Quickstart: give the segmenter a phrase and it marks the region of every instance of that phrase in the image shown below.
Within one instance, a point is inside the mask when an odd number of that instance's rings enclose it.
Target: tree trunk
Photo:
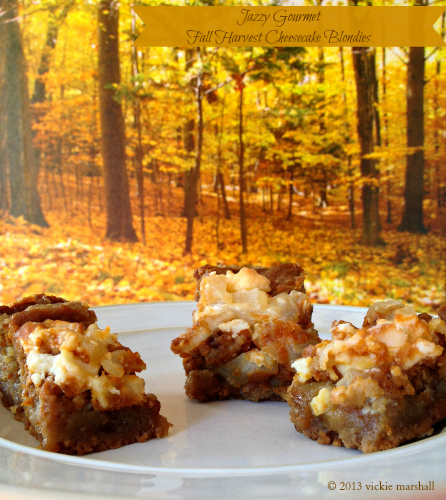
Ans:
[[[318,204],[319,208],[325,208],[328,206],[327,191],[327,185],[326,176],[324,172],[322,183],[321,181],[321,186],[319,190],[319,194],[320,200]]]
[[[217,173],[217,184],[222,196],[224,212],[226,221],[227,220],[231,220],[231,216],[229,207],[226,195],[226,190],[225,186],[224,177],[221,171]]]
[[[350,154],[348,154],[347,161],[347,172],[349,180],[347,188],[347,194],[350,217],[351,228],[356,229],[355,200],[354,184],[352,180],[351,181],[353,174],[352,159]],[[340,47],[339,50],[340,54],[341,72],[341,76],[343,84],[345,85],[346,80],[345,75],[345,67],[344,60],[343,47]],[[349,124],[347,118],[344,122],[345,132],[345,141],[347,145],[351,142],[351,133]],[[349,111],[348,107],[346,90],[344,86],[343,90],[343,99],[345,114],[345,116],[348,116]]]
[[[348,203],[350,215],[350,222],[351,228],[355,230],[356,228],[355,204],[355,198],[354,185],[352,181],[349,181],[347,192]],[[352,170],[351,165],[351,157],[349,156],[347,162],[348,160],[348,170]]]
[[[319,188],[319,193],[320,199],[318,205],[321,208],[325,208],[328,206],[327,191],[328,183],[326,170],[324,165],[322,163],[319,167],[320,171]],[[323,47],[318,47],[318,61],[317,65],[318,69],[317,80],[320,85],[325,84],[325,60]],[[325,115],[325,96],[322,96],[323,105],[321,106],[322,110],[319,119],[320,136],[323,137],[326,132]],[[322,5],[322,0],[317,0],[317,5]]]
[[[294,177],[294,164],[291,168],[290,172],[289,193],[288,211],[286,219],[288,221],[290,221],[292,217],[292,209],[293,199],[294,187],[293,183]]]
[[[269,213],[272,214],[273,214],[274,207],[273,200],[273,186],[271,182],[270,181],[269,192]]]
[[[56,16],[56,6],[50,7],[49,12],[49,18],[44,46],[41,55],[39,66],[37,71],[39,76],[36,78],[34,86],[34,91],[31,103],[41,103],[45,101],[46,97],[46,91],[44,79],[41,77],[47,74],[50,68],[50,63],[53,51],[56,45],[60,26],[67,16],[74,3],[74,0],[69,0],[63,7],[60,13]]]
[[[375,72],[372,66],[374,59],[372,53],[368,47],[352,47],[352,54],[355,72],[355,77],[357,93],[357,127],[361,153],[360,165],[363,182],[362,194],[363,220],[362,243],[367,245],[374,246],[382,244],[379,234],[378,191],[377,181],[378,173],[375,160],[364,156],[373,153],[374,145],[373,127],[374,123],[374,78]]]
[[[92,229],[91,215],[92,200],[93,180],[93,176],[91,176],[90,179],[89,187],[88,204],[88,212],[87,210],[88,218],[89,228]]]
[[[370,66],[372,73],[373,101],[373,115],[375,135],[374,134],[375,142],[375,146],[381,147],[381,131],[379,107],[379,101],[378,80],[376,70],[376,48],[369,48],[371,62]],[[379,183],[380,171],[378,166],[379,160],[376,161],[377,193],[373,200],[375,206],[373,209],[378,215],[378,231],[381,232],[381,225],[379,215],[379,192],[380,188]]]
[[[198,73],[195,91],[196,98],[197,138],[195,153],[195,161],[193,169],[188,174],[189,190],[186,194],[185,201],[185,205],[187,221],[186,236],[185,253],[191,253],[193,241],[193,225],[196,212],[197,194],[198,196],[197,188],[200,175],[203,137],[203,88],[202,73],[200,69]],[[198,57],[199,55],[199,49],[197,49]]]
[[[46,91],[44,79],[42,77],[47,74],[50,68],[50,63],[53,51],[56,45],[60,26],[67,16],[74,2],[73,0],[69,0],[63,7],[59,15],[56,15],[56,6],[49,9],[49,19],[47,28],[47,32],[44,45],[42,51],[38,71],[38,76],[35,81],[34,86],[34,92],[31,101],[32,104],[45,102],[46,98]],[[34,150],[35,173],[34,174],[37,182],[38,174],[40,167],[41,150],[37,146]],[[38,217],[41,221],[40,225],[49,226],[40,210],[40,202],[33,208],[39,214]],[[39,109],[34,110],[33,120],[37,123],[41,121],[44,114],[43,110]],[[59,138],[59,145],[62,138]],[[33,133],[33,139],[35,134]]]
[[[387,214],[386,223],[392,223],[392,213],[391,196],[392,188],[390,178],[390,169],[388,166],[387,171]],[[386,56],[386,49],[384,46],[382,49],[382,87],[383,99],[385,102],[387,90],[387,79]],[[384,111],[383,122],[384,120],[384,146],[387,151],[389,146],[388,137],[388,120],[387,111]]]
[[[183,143],[187,156],[196,150],[195,137],[194,138],[195,121],[195,117],[188,117],[183,129]],[[191,190],[193,186],[192,177],[193,179],[193,167],[185,172],[184,177],[184,201],[183,205],[182,216],[187,217],[188,210],[187,206],[191,197]],[[185,54],[186,58],[185,68],[186,72],[190,70],[193,64],[194,58],[194,49],[187,49]],[[196,216],[196,209],[195,214]]]
[[[6,83],[5,78],[5,52],[3,49],[0,53],[0,212],[8,211],[9,207],[8,176],[8,167],[6,142],[7,138],[6,119],[6,96],[5,87]],[[6,33],[5,24],[0,23],[0,47],[5,47],[6,43]],[[0,8],[3,8],[3,1],[0,0]]]
[[[18,15],[18,9],[17,0],[5,0],[4,4],[6,12],[2,21],[9,21],[4,24],[4,29],[6,33],[5,56],[6,131],[7,137],[6,144],[9,167],[9,181],[11,205],[10,211],[13,216],[23,216],[26,220],[44,227],[49,227],[41,211],[40,198],[37,187],[38,172],[32,140],[29,101],[28,82],[27,78],[19,24],[17,19]]]
[[[246,214],[244,200],[245,181],[244,176],[244,153],[243,130],[243,91],[244,85],[242,81],[239,84],[240,99],[239,100],[239,193],[240,215],[240,222],[242,246],[242,253],[247,254],[247,237]]]
[[[24,145],[24,166],[26,186],[26,211],[25,218],[29,221],[42,227],[50,227],[44,216],[41,207],[41,202],[38,190],[38,162],[33,142],[33,136],[31,126],[30,106],[28,84],[28,80],[22,61],[22,85],[21,89],[22,105],[22,121]]]
[[[4,0],[6,13],[1,21],[10,21],[3,24],[3,28],[6,32],[5,61],[6,126],[7,132],[7,154],[9,165],[9,186],[11,202],[10,213],[14,216],[24,216],[26,212],[26,193],[24,188],[25,182],[23,148],[24,150],[21,108],[21,88],[23,55],[18,21],[11,21],[18,16],[17,0]]]
[[[439,128],[436,124],[434,134],[435,159],[434,162],[434,185],[435,195],[437,202],[437,208],[440,208],[442,205],[442,195],[440,171],[440,139]],[[439,96],[439,79],[441,72],[441,61],[437,59],[436,66],[435,93],[434,98],[434,113],[435,121],[437,122],[440,112],[440,108],[438,100]]]
[[[380,121],[379,106],[379,101],[378,80],[376,70],[376,48],[369,48],[370,52],[369,56],[371,60],[370,66],[372,73],[373,101],[373,116],[375,132],[375,145],[379,147],[381,146],[381,130]]]
[[[192,153],[196,148],[194,133],[195,123],[195,119],[191,118],[186,121],[184,126],[183,137],[183,142],[186,153]],[[190,198],[191,194],[193,171],[193,167],[185,172],[184,177],[184,201],[182,213],[183,216],[187,217],[187,209],[188,199]]]
[[[444,206],[444,187],[442,187],[441,178],[441,167],[443,159],[440,155],[440,130],[443,128],[437,122],[441,115],[441,108],[439,102],[439,97],[441,94],[439,88],[439,81],[441,73],[441,59],[438,59],[436,63],[435,95],[434,100],[434,114],[436,121],[434,136],[435,152],[436,153],[435,160],[434,182],[437,205],[438,210]],[[446,17],[445,12],[442,13],[441,34],[442,38],[444,38]]]
[[[4,94],[2,91],[2,87],[0,82],[0,212],[6,212],[9,208],[8,184],[7,183],[8,179],[6,142],[5,117],[3,112],[4,106],[2,97]]]
[[[414,233],[427,233],[423,220],[424,176],[424,82],[425,66],[424,47],[410,47],[407,69],[407,144],[408,148],[414,148],[406,156],[406,168],[403,217],[398,229],[400,231],[408,231]]]
[[[101,132],[102,136],[101,143],[104,171],[104,180],[106,196],[106,212],[107,216],[106,231],[106,237],[116,241],[137,241],[137,236],[133,227],[127,174],[126,169],[124,120],[121,105],[118,99],[116,87],[120,84],[119,49],[119,4],[114,0],[102,0],[99,5],[98,16],[98,74]]]
[[[136,165],[137,191],[139,200],[140,222],[140,227],[142,243],[146,244],[145,222],[144,201],[144,181],[143,158],[143,154],[141,134],[141,105],[139,96],[137,94],[137,78],[139,73],[138,62],[138,55],[136,47],[132,47],[131,54],[131,61],[133,81],[134,97],[134,126],[137,133],[136,156],[135,154]],[[135,15],[132,11],[132,22],[131,26],[132,30],[132,38],[136,38],[135,31],[136,31],[135,22]]]
[[[223,202],[224,210],[226,220],[230,220],[231,218],[228,202],[227,202],[224,178],[222,171],[222,147],[221,142],[223,134],[224,118],[224,106],[225,102],[223,98],[221,109],[220,126],[218,129],[218,150],[217,167],[216,184],[217,192],[220,187]]]
[[[66,193],[64,181],[62,165],[61,156],[61,141],[58,137],[57,144],[55,150],[55,159],[53,173],[57,172],[59,174],[60,186],[65,212],[69,214],[69,208]],[[79,193],[82,193],[81,189],[79,189]]]

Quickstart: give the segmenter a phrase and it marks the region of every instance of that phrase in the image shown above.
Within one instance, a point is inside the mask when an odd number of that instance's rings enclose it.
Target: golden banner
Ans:
[[[295,7],[291,6],[271,7],[236,7],[218,6],[214,7],[160,6],[152,7],[136,6],[132,8],[147,26],[135,42],[136,47],[196,47],[301,46],[366,46],[383,47],[406,46],[429,46],[433,47],[446,45],[433,26],[446,8],[445,6],[416,7]]]

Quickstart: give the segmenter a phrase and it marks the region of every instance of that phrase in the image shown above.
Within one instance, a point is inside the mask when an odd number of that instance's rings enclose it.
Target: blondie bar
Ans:
[[[446,417],[446,355],[444,351],[446,330],[444,318],[434,318],[426,313],[417,315],[413,307],[404,305],[394,299],[376,303],[368,310],[362,328],[357,328],[350,323],[336,320],[331,327],[332,340],[308,347],[301,358],[292,364],[297,373],[288,391],[287,400],[291,408],[290,418],[297,431],[319,443],[356,448],[366,453],[393,448],[409,440],[429,435],[433,432],[433,425]]]
[[[312,307],[303,285],[304,279],[303,269],[296,264],[285,264],[269,268],[243,268],[232,266],[206,266],[194,272],[197,283],[196,299],[199,305],[193,315],[193,326],[172,342],[171,350],[182,357],[187,379],[185,386],[186,393],[190,398],[205,402],[229,398],[248,399],[253,401],[272,400],[282,401],[295,372],[291,365],[308,345],[319,343],[319,338],[311,321]]]
[[[73,454],[81,454],[115,448],[135,442],[142,442],[154,437],[165,437],[171,424],[160,414],[160,403],[154,395],[145,394],[143,379],[135,374],[146,368],[140,356],[118,342],[116,336],[110,333],[109,328],[101,329],[97,326],[95,313],[84,303],[65,301],[59,298],[41,295],[25,299],[12,305],[2,307],[0,338],[1,343],[2,401],[40,442],[43,450]]]

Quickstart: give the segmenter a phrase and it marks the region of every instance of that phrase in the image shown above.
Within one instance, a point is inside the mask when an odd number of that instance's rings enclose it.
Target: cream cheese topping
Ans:
[[[115,335],[110,334],[109,327],[103,330],[98,328],[97,324],[90,325],[84,333],[82,325],[57,321],[53,321],[50,326],[40,325],[25,339],[20,340],[27,355],[26,362],[32,381],[38,388],[47,376],[53,376],[54,382],[62,388],[78,394],[86,390],[91,390],[93,399],[97,401],[102,408],[106,409],[110,404],[110,395],[120,395],[123,388],[129,394],[139,396],[144,394],[144,381],[137,376],[129,374],[129,368],[135,356],[131,351],[119,349],[120,345]],[[111,343],[116,350],[110,352],[108,347]],[[51,349],[51,353],[45,352]]]
[[[246,321],[239,319],[235,319],[222,324],[218,325],[219,329],[224,332],[230,332],[234,335],[233,336],[238,334],[242,331],[245,330],[249,330],[249,325]]]
[[[336,340],[326,344],[317,349],[316,362],[318,370],[327,370],[332,380],[337,380],[339,372],[342,376],[351,369],[366,371],[389,361],[398,365],[405,371],[423,360],[435,358],[442,354],[443,348],[436,344],[429,327],[427,323],[419,319],[412,307],[405,307],[392,312],[393,319],[382,318],[376,321],[376,325],[361,329],[357,329],[355,334],[344,340]],[[300,376],[308,378],[308,366]],[[298,370],[304,369],[303,361],[296,366]],[[337,325],[332,330],[346,327],[343,325]]]
[[[311,369],[311,363],[313,358],[309,357],[303,357],[305,358],[300,358],[291,364],[292,368],[294,368],[296,372],[299,382],[303,383],[312,378],[313,375]]]
[[[258,321],[267,318],[278,318],[284,321],[294,321],[299,322],[299,314],[306,313],[311,309],[311,304],[306,294],[294,290],[289,293],[281,293],[271,298],[267,293],[271,289],[269,280],[252,269],[243,268],[236,274],[229,271],[224,275],[211,274],[202,278],[200,286],[200,301],[197,309],[193,315],[194,321],[206,320],[211,329],[219,328],[221,324],[226,324],[236,319],[240,319],[252,326]]]
[[[322,388],[316,396],[311,399],[310,405],[315,416],[318,416],[326,412],[330,402],[331,390],[328,388]]]
[[[299,383],[303,384],[314,377],[319,380],[320,373],[325,371],[332,381],[337,381],[337,388],[333,390],[332,401],[339,404],[341,392],[348,391],[348,381],[344,384],[344,377],[356,372],[372,372],[390,365],[391,377],[400,379],[400,384],[410,382],[405,372],[417,364],[434,360],[443,353],[443,348],[438,343],[438,334],[446,335],[446,325],[439,319],[432,319],[429,323],[419,318],[413,307],[398,307],[393,300],[390,304],[376,304],[366,318],[370,319],[363,328],[357,329],[348,324],[335,324],[331,330],[334,338],[339,340],[325,341],[317,346],[314,355],[299,359],[291,365],[296,371],[296,378]],[[325,412],[330,401],[330,389],[324,388],[311,400],[311,407],[315,416],[320,415]],[[376,394],[374,399],[369,398],[363,413],[382,411],[385,402],[380,395]],[[344,332],[350,336],[345,338]]]

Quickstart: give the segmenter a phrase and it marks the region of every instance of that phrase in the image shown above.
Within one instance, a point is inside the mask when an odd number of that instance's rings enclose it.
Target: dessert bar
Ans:
[[[298,264],[284,264],[268,268],[253,268],[229,266],[205,266],[197,270],[194,275],[197,282],[196,299],[199,305],[193,315],[193,326],[172,342],[171,350],[182,357],[187,379],[185,389],[188,397],[204,402],[229,398],[248,399],[253,401],[272,400],[282,401],[295,372],[291,365],[308,345],[317,344],[320,340],[311,321],[312,307],[303,285],[304,279],[303,269]]]
[[[118,342],[116,336],[110,333],[109,328],[101,329],[96,324],[96,315],[86,304],[78,302],[68,302],[60,298],[43,295],[36,295],[0,308],[0,351],[2,403],[14,413],[16,418],[24,421],[26,429],[40,441],[42,450],[72,454],[81,454],[115,448],[135,442],[143,442],[153,437],[165,437],[171,424],[160,414],[160,403],[154,395],[145,394],[143,379],[135,374],[146,368],[140,356]]]
[[[444,309],[440,310],[440,318],[435,318],[425,313],[417,315],[412,306],[405,306],[394,299],[376,303],[368,310],[362,328],[357,328],[350,323],[336,320],[331,327],[332,340],[308,347],[301,358],[293,363],[296,373],[292,384],[289,388],[287,399],[291,409],[290,418],[297,431],[319,443],[356,448],[366,453],[393,448],[409,440],[429,435],[433,432],[433,425],[446,417],[446,355],[444,351],[446,328],[444,321]]]

